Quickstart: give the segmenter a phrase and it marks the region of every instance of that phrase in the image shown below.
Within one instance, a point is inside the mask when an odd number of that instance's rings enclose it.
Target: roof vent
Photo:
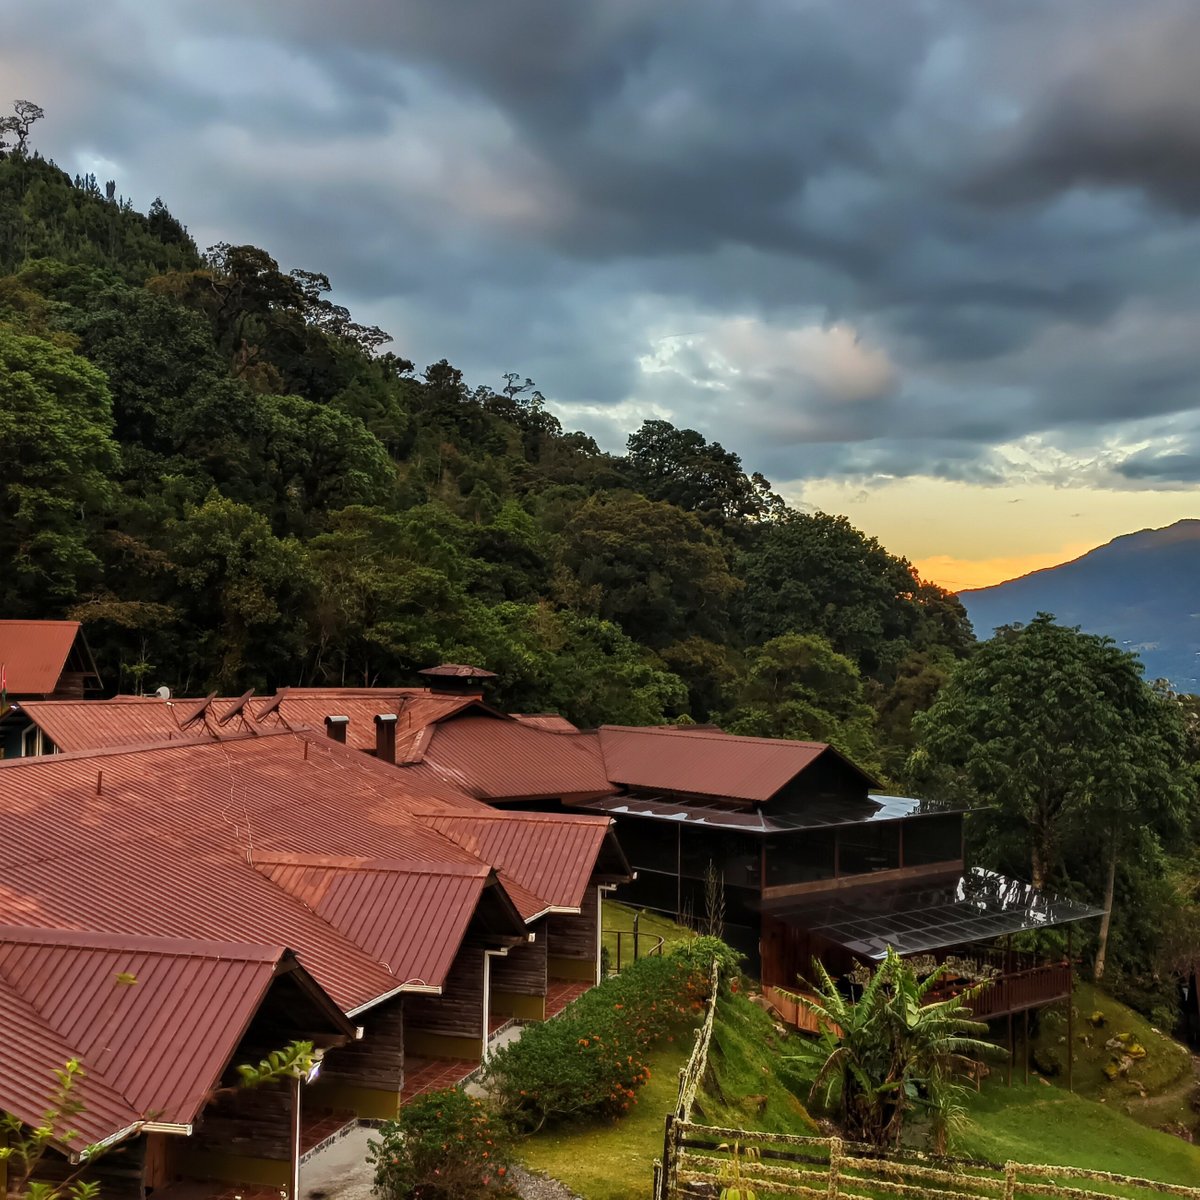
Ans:
[[[495,673],[474,666],[462,664],[443,664],[418,672],[425,680],[431,692],[452,695],[475,695],[482,696],[485,681],[496,678]]]
[[[327,715],[324,719],[327,735],[333,740],[343,744],[346,744],[349,721],[349,717],[344,715]]]

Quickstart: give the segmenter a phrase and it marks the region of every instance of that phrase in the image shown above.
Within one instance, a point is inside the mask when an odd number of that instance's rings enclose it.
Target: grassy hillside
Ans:
[[[1192,1105],[1200,1095],[1200,1085],[1194,1060],[1185,1047],[1157,1030],[1142,1016],[1088,982],[1077,983],[1074,999],[1074,1091],[1081,1097],[1106,1104],[1143,1125],[1158,1129],[1168,1125],[1195,1130],[1200,1122],[1200,1113]],[[1054,1085],[1066,1088],[1066,1005],[1046,1010],[1031,1041],[1032,1070],[1047,1076]],[[1111,1080],[1105,1070],[1121,1063],[1126,1052],[1130,1048],[1135,1057]],[[1095,1026],[1091,1019],[1095,1013],[1103,1023]],[[1145,1051],[1144,1057],[1136,1056],[1139,1047]]]
[[[967,1105],[972,1124],[955,1139],[955,1152],[996,1162],[1010,1160],[1080,1166],[1194,1186],[1200,1178],[1200,1147],[1140,1124],[1115,1106],[1077,1095],[1036,1080],[1025,1086],[1018,1082],[1010,1089],[995,1075]]]

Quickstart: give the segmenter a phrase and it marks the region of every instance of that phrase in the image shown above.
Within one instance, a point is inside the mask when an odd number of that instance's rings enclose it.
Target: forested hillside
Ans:
[[[264,248],[220,244],[200,253],[180,221],[158,200],[145,215],[91,178],[72,178],[35,155],[13,153],[0,161],[0,474],[5,516],[0,525],[0,614],[84,619],[108,687],[126,692],[166,684],[186,693],[283,685],[408,683],[414,670],[443,660],[476,662],[498,672],[496,700],[515,709],[557,709],[581,723],[716,719],[744,732],[829,738],[879,770],[898,766],[907,754],[910,723],[974,640],[960,603],[838,517],[793,512],[732,451],[662,421],[646,421],[620,458],[601,452],[587,433],[564,430],[533,383],[516,372],[496,381],[469,381],[446,359],[420,369],[381,330],[356,323],[331,297],[320,262],[280,267]]]
[[[603,453],[586,433],[564,430],[531,380],[515,372],[495,381],[469,381],[446,359],[419,369],[381,330],[360,324],[334,302],[320,262],[280,267],[266,249],[221,243],[202,252],[161,201],[141,215],[116,192],[18,150],[0,162],[0,616],[83,619],[109,689],[130,692],[166,684],[185,694],[302,684],[407,684],[417,669],[445,660],[474,662],[498,672],[494,700],[512,710],[559,710],[580,724],[716,721],[732,732],[829,740],[892,785],[967,799],[992,811],[973,823],[973,860],[1114,906],[1106,979],[1145,1010],[1170,1023],[1176,974],[1196,958],[1199,729],[1194,709],[1150,690],[1116,648],[1043,622],[999,636],[980,654],[962,605],[840,517],[793,511],[729,449],[660,420],[644,422],[621,457]]]

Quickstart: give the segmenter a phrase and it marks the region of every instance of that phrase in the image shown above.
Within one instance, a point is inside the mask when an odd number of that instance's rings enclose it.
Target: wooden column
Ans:
[[[1073,988],[1074,973],[1073,950],[1073,925],[1067,924],[1068,952],[1067,1036],[1068,1048],[1067,1079],[1069,1093],[1073,1091],[1074,1029],[1074,1022],[1073,1015],[1074,1011]]]

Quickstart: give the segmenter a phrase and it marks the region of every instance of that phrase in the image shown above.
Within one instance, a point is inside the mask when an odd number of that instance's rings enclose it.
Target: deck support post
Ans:
[[[1023,1012],[1023,1081],[1026,1086],[1029,1082],[1030,1046],[1029,1040],[1030,1036],[1029,1029],[1029,1010],[1027,1007]]]
[[[1008,1061],[1007,1068],[1006,1083],[1008,1087],[1012,1087],[1012,1082],[1013,1066],[1015,1054],[1013,1024],[1013,1017],[1011,1009],[1007,1016]]]
[[[1068,1091],[1073,1092],[1074,1031],[1074,1018],[1073,986],[1074,972],[1073,949],[1073,926],[1068,923],[1067,930],[1068,986],[1067,1005],[1067,1039],[1068,1047],[1067,1080]]]

